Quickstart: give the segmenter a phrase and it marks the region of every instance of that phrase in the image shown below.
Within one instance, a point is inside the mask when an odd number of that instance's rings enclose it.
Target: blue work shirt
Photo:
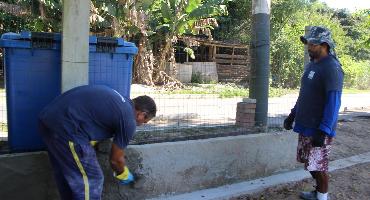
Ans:
[[[298,99],[297,100],[295,112],[295,122],[302,125],[307,128],[318,129],[324,117],[324,113],[328,102],[329,96],[331,91],[342,91],[344,74],[340,64],[338,60],[332,55],[329,55],[316,62],[311,62],[306,66],[305,70],[301,79],[301,86]]]
[[[342,92],[340,91],[329,91],[327,95],[327,100],[324,109],[323,117],[319,126],[319,129],[326,133],[328,136],[333,137],[336,135],[336,131],[335,131],[337,119],[341,103],[341,96]],[[302,125],[303,124],[295,123],[293,130],[295,132],[303,134],[305,136],[311,136],[318,130],[314,128],[309,128]],[[291,112],[295,112],[296,107],[294,107]]]
[[[326,133],[329,137],[334,137],[336,134],[335,130],[341,101],[341,97],[343,85],[343,80],[344,74],[340,64],[336,57],[332,55],[329,55],[316,62],[312,61],[307,65],[301,80],[301,87],[299,96],[296,104],[291,112],[295,117],[295,124],[293,131],[297,132],[306,136],[312,136],[319,129]]]
[[[113,137],[113,142],[121,148],[125,148],[134,135],[136,128],[136,123],[133,104],[129,98],[121,96],[117,91],[105,86],[91,85],[87,85],[74,88],[64,93],[58,97],[43,109],[39,116],[40,121],[48,128],[53,137],[74,142],[74,143],[87,144],[91,141],[99,141]]]

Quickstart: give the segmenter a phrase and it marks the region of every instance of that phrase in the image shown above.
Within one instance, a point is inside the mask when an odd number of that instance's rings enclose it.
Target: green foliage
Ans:
[[[200,84],[216,84],[217,82],[218,81],[212,80],[204,80],[202,77],[201,73],[199,72],[195,73],[193,73],[191,77],[191,83]]]
[[[271,0],[271,28],[270,57],[272,86],[278,88],[297,88],[300,83],[300,77],[303,71],[303,52],[304,46],[299,40],[299,36],[303,35],[305,26],[320,25],[328,27],[331,31],[336,45],[336,51],[345,71],[345,87],[364,88],[369,88],[370,58],[370,9],[362,10],[352,13],[346,10],[334,10],[319,1],[295,0]],[[250,38],[252,0],[146,0],[128,1],[106,0],[92,0],[93,9],[91,31],[100,32],[109,29],[116,29],[115,36],[144,34],[150,38],[149,46],[154,52],[159,49],[164,42],[175,42],[177,37],[187,34],[210,34],[215,25],[213,19],[217,18],[219,25],[212,33],[218,40],[234,41],[249,44]],[[23,30],[35,31],[60,32],[62,24],[62,0],[2,0],[2,2],[21,9],[24,13],[14,13],[14,9],[0,10],[0,34],[7,32],[19,32]],[[139,19],[141,15],[130,15],[134,11],[145,12],[144,22]],[[190,55],[195,55],[190,48],[186,48],[186,52]],[[194,82],[202,82],[199,78],[193,77]]]
[[[283,26],[279,26],[280,28],[274,30],[271,43],[271,66],[272,86],[277,87],[282,87],[295,88],[299,86],[300,82],[300,78],[304,68],[304,54],[303,56],[304,49],[304,45],[300,42],[299,37],[304,34],[304,30],[306,26],[324,26],[330,29],[336,45],[335,50],[338,56],[342,58],[346,55],[351,55],[350,47],[353,41],[351,39],[347,34],[347,32],[341,24],[341,21],[335,17],[335,12],[319,2],[318,2],[301,7],[296,7],[297,10],[293,9],[291,13],[288,13],[291,17],[278,17],[278,19],[285,18],[285,20],[281,20],[276,23],[280,24],[284,21]],[[356,68],[355,63],[353,62],[347,62],[347,71],[352,68]],[[357,81],[357,79],[351,78],[346,81]],[[359,76],[358,72],[355,76]],[[351,85],[355,83],[347,83]]]
[[[187,86],[183,89],[170,91],[165,92],[168,94],[205,94],[218,95],[218,97],[222,98],[243,97],[247,97],[248,95],[248,89],[242,87],[234,84],[191,84],[193,85]]]
[[[0,34],[2,34],[8,32],[20,32],[27,24],[27,20],[24,18],[11,15],[8,14],[3,12],[0,12]]]
[[[336,44],[336,52],[342,62],[345,63],[345,71],[349,74],[345,79],[346,83],[346,87],[369,87],[367,80],[368,65],[370,58],[370,10],[365,10],[352,13],[346,10],[338,10],[332,9],[319,1],[295,0],[272,0],[271,5],[271,40],[270,42],[271,86],[278,88],[297,88],[300,84],[300,78],[303,72],[304,66],[304,45],[300,42],[299,37],[304,35],[305,26],[325,26],[331,30],[333,38]],[[220,26],[215,32],[216,38],[220,40],[237,41],[247,44],[250,42],[251,12],[252,0],[235,0],[228,3],[229,16],[219,18]]]
[[[365,89],[370,89],[370,61],[360,61],[360,62],[353,60],[350,56],[346,55],[345,55],[341,57],[340,58],[344,72],[345,72],[344,87],[348,88]]]
[[[281,88],[269,87],[269,97],[280,97],[285,95],[290,94],[298,93],[298,90],[297,89],[293,89]]]
[[[362,89],[346,88],[344,88],[343,91],[344,94],[361,94],[370,93],[370,89],[364,89],[366,90]]]
[[[344,28],[348,31],[348,36],[351,37],[352,41],[351,39],[348,46],[348,51],[349,55],[353,56],[355,60],[370,60],[370,9],[366,10],[361,10],[351,15],[347,16],[349,23],[350,24]]]
[[[248,44],[250,40],[251,18],[252,4],[252,0],[234,0],[227,3],[228,16],[221,16],[217,17],[218,23],[219,21],[219,25],[214,31],[214,37],[219,40],[222,40],[238,42]]]
[[[46,0],[42,1],[34,0],[28,1],[30,0],[6,0],[7,5],[16,8],[21,11],[19,12],[13,9],[7,10],[4,13],[1,9],[0,16],[0,34],[8,32],[19,32],[25,30],[39,32],[61,32],[61,22],[62,12],[61,10],[62,6],[60,0]],[[43,16],[40,16],[42,12]]]
[[[192,73],[191,79],[191,83],[198,83],[198,84],[202,83],[201,74],[199,73]]]
[[[157,3],[153,2],[152,13],[152,19],[151,24],[155,31],[161,31],[166,33],[170,36],[180,36],[186,33],[195,33],[195,24],[198,20],[210,18],[217,16],[227,14],[226,7],[224,3],[228,1],[220,0],[211,0],[204,2],[200,0],[187,0],[189,1],[181,0],[157,0]],[[208,22],[204,24],[198,24],[199,28],[212,28]]]
[[[221,98],[225,98],[242,97],[248,97],[249,93],[249,90],[245,89],[247,88],[238,87],[226,88],[219,93],[219,97]]]
[[[188,47],[186,47],[185,49],[184,47],[184,51],[192,58],[190,59],[195,59],[195,57],[194,50]]]

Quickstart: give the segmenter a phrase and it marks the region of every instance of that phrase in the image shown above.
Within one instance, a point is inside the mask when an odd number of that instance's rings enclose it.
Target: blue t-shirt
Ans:
[[[312,136],[319,129],[326,133],[329,136],[334,137],[336,134],[335,130],[337,122],[338,114],[341,102],[341,97],[343,85],[343,79],[344,73],[338,60],[334,56],[330,55],[317,62],[310,62],[307,66],[301,80],[301,90],[296,104],[291,112],[295,117],[295,125],[293,131],[300,133],[306,136]]]
[[[86,144],[92,141],[99,141],[113,137],[113,142],[123,149],[128,145],[134,134],[136,129],[136,124],[133,104],[130,99],[122,96],[116,91],[106,86],[89,85],[77,87],[64,93],[58,97],[43,109],[39,116],[40,119],[54,137],[82,144]]]
[[[324,111],[322,119],[320,124],[318,128],[329,136],[332,137],[336,136],[336,129],[335,131],[339,111],[341,102],[341,91],[329,91],[327,95],[328,98],[324,107]],[[293,131],[304,135],[305,136],[311,136],[317,132],[317,128],[310,128],[303,126],[303,125],[296,122],[294,126]],[[295,112],[295,106],[292,110],[292,112]]]
[[[341,92],[343,87],[343,71],[340,64],[337,59],[333,56],[330,55],[322,59],[317,62],[310,62],[307,66],[301,80],[301,87],[295,110],[295,122],[307,128],[319,128],[321,122],[324,116],[324,111],[331,91],[336,91]]]

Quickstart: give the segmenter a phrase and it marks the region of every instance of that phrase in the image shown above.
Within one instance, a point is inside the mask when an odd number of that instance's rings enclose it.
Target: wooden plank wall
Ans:
[[[213,55],[213,60],[217,63],[217,67],[218,77],[219,82],[227,82],[240,83],[244,84],[249,82],[250,64],[249,53],[248,49],[245,55],[237,55],[234,50],[233,48],[232,54],[218,54],[216,50],[216,54]]]

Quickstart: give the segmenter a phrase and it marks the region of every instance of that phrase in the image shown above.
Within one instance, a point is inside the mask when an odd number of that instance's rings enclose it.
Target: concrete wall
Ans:
[[[253,134],[244,136],[226,137],[192,141],[188,141],[131,146],[127,152],[127,161],[131,170],[141,174],[142,178],[138,187],[134,189],[124,186],[119,186],[111,175],[112,173],[108,164],[108,148],[102,149],[98,153],[103,167],[106,174],[106,179],[103,199],[142,199],[166,195],[171,195],[224,185],[273,174],[275,172],[295,168],[297,165],[295,161],[295,157],[297,140],[297,134],[288,132],[278,134],[274,133]]]
[[[217,67],[215,62],[185,62],[184,64],[192,65],[192,74],[196,74],[199,75],[201,80],[205,82],[210,82],[215,81],[213,82],[218,82],[218,80]]]
[[[185,83],[189,83],[191,82],[192,72],[192,65],[188,64],[176,63],[176,76],[174,70],[174,66],[172,63],[168,62],[167,64],[166,62],[166,68],[165,72],[171,76],[179,80],[180,82]]]
[[[190,141],[175,142],[141,145],[131,145],[126,152],[128,165],[132,171],[140,174],[142,178],[134,188],[129,186],[120,186],[113,176],[108,160],[110,148],[110,142],[99,144],[98,157],[105,175],[105,181],[103,195],[103,200],[130,199],[130,200],[143,199],[165,195],[176,194],[234,183],[258,177],[266,176],[278,171],[296,168],[295,153],[297,141],[297,135],[290,132],[278,133],[272,133],[254,134],[242,136],[227,137]],[[0,185],[0,196],[2,200],[22,200],[26,199],[49,200],[58,199],[48,162],[47,154],[43,152],[37,153],[13,154],[0,156]]]
[[[54,180],[53,180],[47,155],[45,152],[38,152],[34,153],[30,153],[12,154],[0,155],[0,199],[5,200],[50,200],[59,199]]]

